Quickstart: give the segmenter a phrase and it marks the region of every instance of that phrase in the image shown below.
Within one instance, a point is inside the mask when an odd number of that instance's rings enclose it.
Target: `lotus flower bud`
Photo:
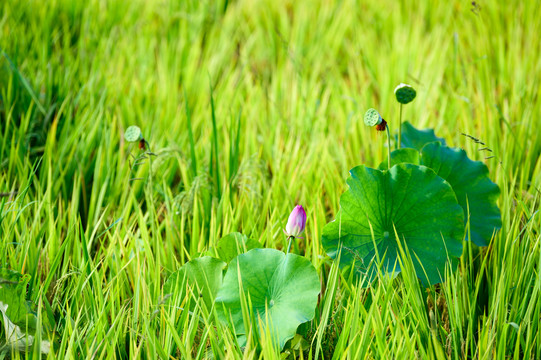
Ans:
[[[396,87],[394,91],[397,101],[402,104],[406,104],[414,100],[416,96],[416,92],[414,88],[411,86],[407,84],[401,83]]]
[[[305,211],[301,205],[297,205],[293,210],[289,216],[285,231],[287,236],[297,237],[303,233],[305,228],[306,220],[307,219]]]

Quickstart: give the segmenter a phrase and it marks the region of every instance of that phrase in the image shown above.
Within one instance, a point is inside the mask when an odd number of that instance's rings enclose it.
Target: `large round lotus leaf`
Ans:
[[[469,215],[471,239],[477,246],[487,246],[495,231],[502,227],[500,211],[496,203],[500,193],[498,186],[489,179],[487,166],[482,162],[469,159],[464,150],[445,146],[438,143],[429,143],[421,149],[421,164],[432,169],[452,186],[458,200],[464,211],[466,223]]]
[[[253,318],[268,328],[278,342],[281,350],[287,340],[295,335],[297,327],[302,323],[309,321],[313,319],[320,289],[320,283],[316,270],[306,258],[293,254],[287,254],[274,249],[253,249],[235,258],[229,265],[223,284],[218,293],[216,300],[216,308],[221,319],[225,321],[231,320],[237,335],[246,335],[242,310],[241,297],[250,298],[253,311]]]
[[[223,271],[226,265],[223,261],[209,256],[196,258],[183,265],[180,269],[170,275],[168,279],[163,286],[163,292],[164,296],[170,295],[175,296],[180,293],[180,298],[184,299],[189,292],[197,297],[202,297],[207,309],[210,310],[214,302],[218,290],[222,284],[223,275]],[[195,307],[195,302],[192,302],[191,308]]]
[[[228,263],[233,259],[240,254],[244,253],[249,250],[257,248],[261,248],[261,244],[257,240],[250,239],[246,236],[238,232],[234,232],[227,235],[223,237],[219,240],[215,250],[216,255],[222,260]]]
[[[469,216],[471,240],[478,246],[487,246],[495,231],[501,228],[501,215],[496,203],[500,193],[498,186],[489,179],[487,166],[481,162],[470,160],[464,150],[449,147],[442,145],[437,141],[426,145],[422,148],[421,153],[414,149],[405,148],[396,150],[391,153],[391,164],[405,163],[418,164],[429,167],[450,184],[463,210],[466,224]],[[387,161],[385,160],[377,167],[381,169],[387,169]]]
[[[427,167],[410,164],[398,164],[387,170],[379,170],[358,166],[350,171],[351,176],[347,181],[349,188],[341,197],[340,202],[341,208],[335,220],[323,227],[322,242],[325,250],[332,258],[336,258],[341,248],[341,265],[346,266],[354,264],[357,271],[366,273],[368,265],[376,258],[376,250],[380,258],[384,258],[381,270],[399,272],[400,268],[397,260],[399,251],[395,233],[395,228],[402,245],[406,245],[411,257],[418,277],[426,284],[434,284],[442,281],[447,260],[452,259],[452,266],[456,267],[456,258],[462,254],[462,241],[464,234],[463,212],[449,184]]]
[[[421,130],[417,129],[412,125],[406,121],[402,123],[401,130],[401,148],[413,148],[419,150],[428,143],[438,141],[444,145],[446,145],[445,139],[436,136],[433,129],[429,129]]]
[[[132,125],[126,129],[124,136],[125,140],[129,142],[133,142],[141,140],[143,138],[141,130],[139,127]]]

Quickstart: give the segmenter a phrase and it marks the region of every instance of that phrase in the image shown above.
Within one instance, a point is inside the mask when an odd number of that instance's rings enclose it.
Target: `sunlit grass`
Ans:
[[[482,2],[476,15],[469,2],[357,1],[135,1],[7,0],[0,7],[0,265],[32,275],[28,294],[43,322],[53,323],[51,358],[170,358],[195,359],[280,358],[270,342],[249,334],[246,348],[240,348],[230,327],[218,321],[215,309],[196,306],[193,313],[180,310],[198,298],[162,300],[161,286],[170,272],[215,244],[221,236],[238,230],[268,247],[282,249],[288,246],[282,231],[293,206],[301,203],[307,212],[307,229],[298,249],[317,268],[323,289],[314,320],[298,327],[308,346],[302,353],[286,348],[294,358],[377,359],[406,358],[541,358],[540,243],[541,160],[540,43],[541,21],[535,1]],[[399,109],[392,90],[403,81],[416,87],[417,99],[403,108],[403,118],[418,127],[431,127],[452,146],[463,147],[471,158],[487,162],[492,180],[499,185],[503,227],[486,249],[466,244],[458,270],[443,284],[424,289],[408,265],[397,279],[381,278],[369,291],[360,287],[327,258],[320,243],[322,227],[336,215],[349,169],[362,163],[374,167],[387,157],[384,138],[363,125],[362,116],[368,107],[378,108],[394,133],[398,129]],[[132,169],[138,149],[123,140],[124,129],[133,124],[140,126],[156,157]],[[461,133],[480,138],[492,151],[486,150]],[[26,355],[8,352],[14,359]]]

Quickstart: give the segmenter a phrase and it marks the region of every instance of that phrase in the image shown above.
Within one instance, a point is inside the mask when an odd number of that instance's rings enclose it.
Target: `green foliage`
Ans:
[[[223,261],[209,256],[193,259],[185,264],[178,270],[171,274],[163,286],[163,292],[164,296],[174,296],[184,300],[188,296],[194,297],[195,301],[190,302],[192,310],[197,302],[197,298],[201,298],[208,311],[212,308],[217,293],[222,284],[223,275],[223,271],[226,265]]]
[[[420,158],[420,152],[413,148],[401,148],[391,152],[391,167],[398,164],[403,163],[408,163],[417,165],[421,165]],[[388,169],[388,163],[387,159],[383,160],[378,167],[379,170],[384,170]]]
[[[499,187],[490,180],[487,166],[479,161],[473,161],[467,157],[466,152],[461,149],[452,148],[436,143],[429,143],[421,149],[421,164],[433,169],[436,173],[450,184],[458,200],[464,211],[465,223],[469,223],[470,228],[468,234],[477,246],[487,246],[495,233],[502,225],[500,211],[496,203],[500,194]]]
[[[418,164],[429,167],[450,184],[464,212],[464,222],[470,226],[466,234],[467,238],[472,240],[477,246],[487,246],[497,230],[502,227],[500,211],[496,203],[500,194],[499,187],[490,180],[487,166],[479,161],[472,161],[462,149],[451,148],[436,142],[425,144],[420,153],[416,150],[407,148],[395,150],[391,154],[391,164],[405,163]],[[387,169],[387,161],[380,163],[379,169]]]
[[[210,249],[207,253],[212,256],[215,256],[227,263],[228,263],[233,259],[240,254],[247,252],[249,250],[262,247],[260,243],[255,240],[251,239],[244,235],[238,232],[234,232],[227,235],[223,237],[219,240],[217,245],[215,249]]]
[[[282,349],[286,342],[295,335],[297,327],[302,323],[312,320],[320,291],[320,282],[316,271],[310,261],[300,256],[290,253],[286,255],[280,251],[272,249],[254,249],[240,255],[231,262],[225,276],[223,285],[217,294],[216,305],[221,319],[225,321],[231,320],[237,335],[248,335],[246,324],[247,320],[241,310],[245,301],[249,301],[251,313],[257,324],[260,324],[259,334],[270,331],[271,337],[278,347]]]
[[[0,268],[0,302],[2,302],[5,314],[12,323],[23,328],[28,326],[28,330],[35,331],[36,327],[36,315],[31,311],[26,299],[26,290],[30,279],[30,275],[21,275],[20,273],[4,268]]]
[[[162,287],[168,272],[193,259],[233,230],[256,235],[264,246],[281,249],[285,244],[282,231],[292,204],[301,203],[309,210],[308,225],[298,249],[315,266],[323,288],[313,319],[296,330],[310,344],[296,359],[493,359],[541,359],[541,256],[540,131],[539,61],[541,19],[536,1],[483,1],[477,15],[470,10],[471,2],[395,1],[285,1],[242,1],[0,0],[0,48],[7,57],[0,55],[0,265],[32,275],[26,292],[39,320],[55,319],[54,348],[42,359],[275,359],[282,356],[270,341],[252,331],[240,348],[233,329],[205,311],[203,299],[189,295],[194,310],[183,311],[180,293],[163,301]],[[399,107],[393,91],[398,79],[410,82],[417,88],[417,99],[403,108],[403,117],[419,128],[437,128],[437,135],[465,151],[472,160],[495,156],[485,161],[499,189],[502,227],[486,249],[466,241],[457,269],[440,286],[422,287],[406,257],[400,276],[390,281],[376,279],[370,289],[361,288],[327,256],[320,241],[323,227],[337,215],[348,171],[359,163],[376,166],[388,155],[380,145],[385,135],[363,125],[362,108],[378,106],[392,131],[398,131]],[[127,153],[138,145],[123,140],[124,130],[133,123],[141,126],[158,156],[130,170],[133,161]],[[2,355],[14,360],[40,356],[10,351]],[[219,167],[209,164],[216,134]],[[209,177],[211,167],[218,168],[222,195],[218,201],[215,172]],[[215,128],[212,122],[209,77],[213,88]],[[483,141],[486,146],[459,135],[463,132]],[[152,169],[152,182],[128,180],[146,177]]]
[[[400,247],[405,248],[411,255],[417,276],[426,284],[434,284],[442,281],[446,265],[450,258],[452,267],[456,268],[456,258],[462,254],[462,239],[464,235],[463,213],[450,186],[429,168],[410,164],[398,164],[387,171],[358,166],[350,171],[351,176],[347,181],[349,188],[340,198],[341,208],[335,220],[324,227],[322,237],[322,243],[329,256],[336,259],[340,253],[340,265],[354,265],[357,272],[372,279],[374,272],[373,261],[381,258],[383,271],[390,272],[400,272],[401,267],[398,261]]]
[[[5,339],[0,339],[0,356],[4,350],[15,349],[19,351],[24,351],[31,348],[34,343],[35,335],[38,328],[38,320],[36,315],[31,309],[29,304],[26,300],[26,290],[31,277],[27,274],[23,275],[15,271],[4,268],[0,268],[0,326],[3,328],[0,334],[4,333]],[[40,346],[38,351],[42,353],[48,353],[50,349],[50,345],[48,341],[41,341]],[[2,348],[5,343],[7,349]]]
[[[407,121],[402,124],[402,133],[401,148],[412,148],[416,149],[420,151],[423,147],[425,145],[431,142],[439,141],[441,144],[446,145],[445,140],[436,136],[433,129],[427,129],[421,130],[417,129]]]

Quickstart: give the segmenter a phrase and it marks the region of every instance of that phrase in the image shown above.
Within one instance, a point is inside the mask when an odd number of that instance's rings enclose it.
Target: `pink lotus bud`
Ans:
[[[305,228],[306,220],[307,219],[305,211],[301,205],[297,205],[293,210],[290,215],[287,223],[285,231],[287,236],[297,237],[303,233]]]

